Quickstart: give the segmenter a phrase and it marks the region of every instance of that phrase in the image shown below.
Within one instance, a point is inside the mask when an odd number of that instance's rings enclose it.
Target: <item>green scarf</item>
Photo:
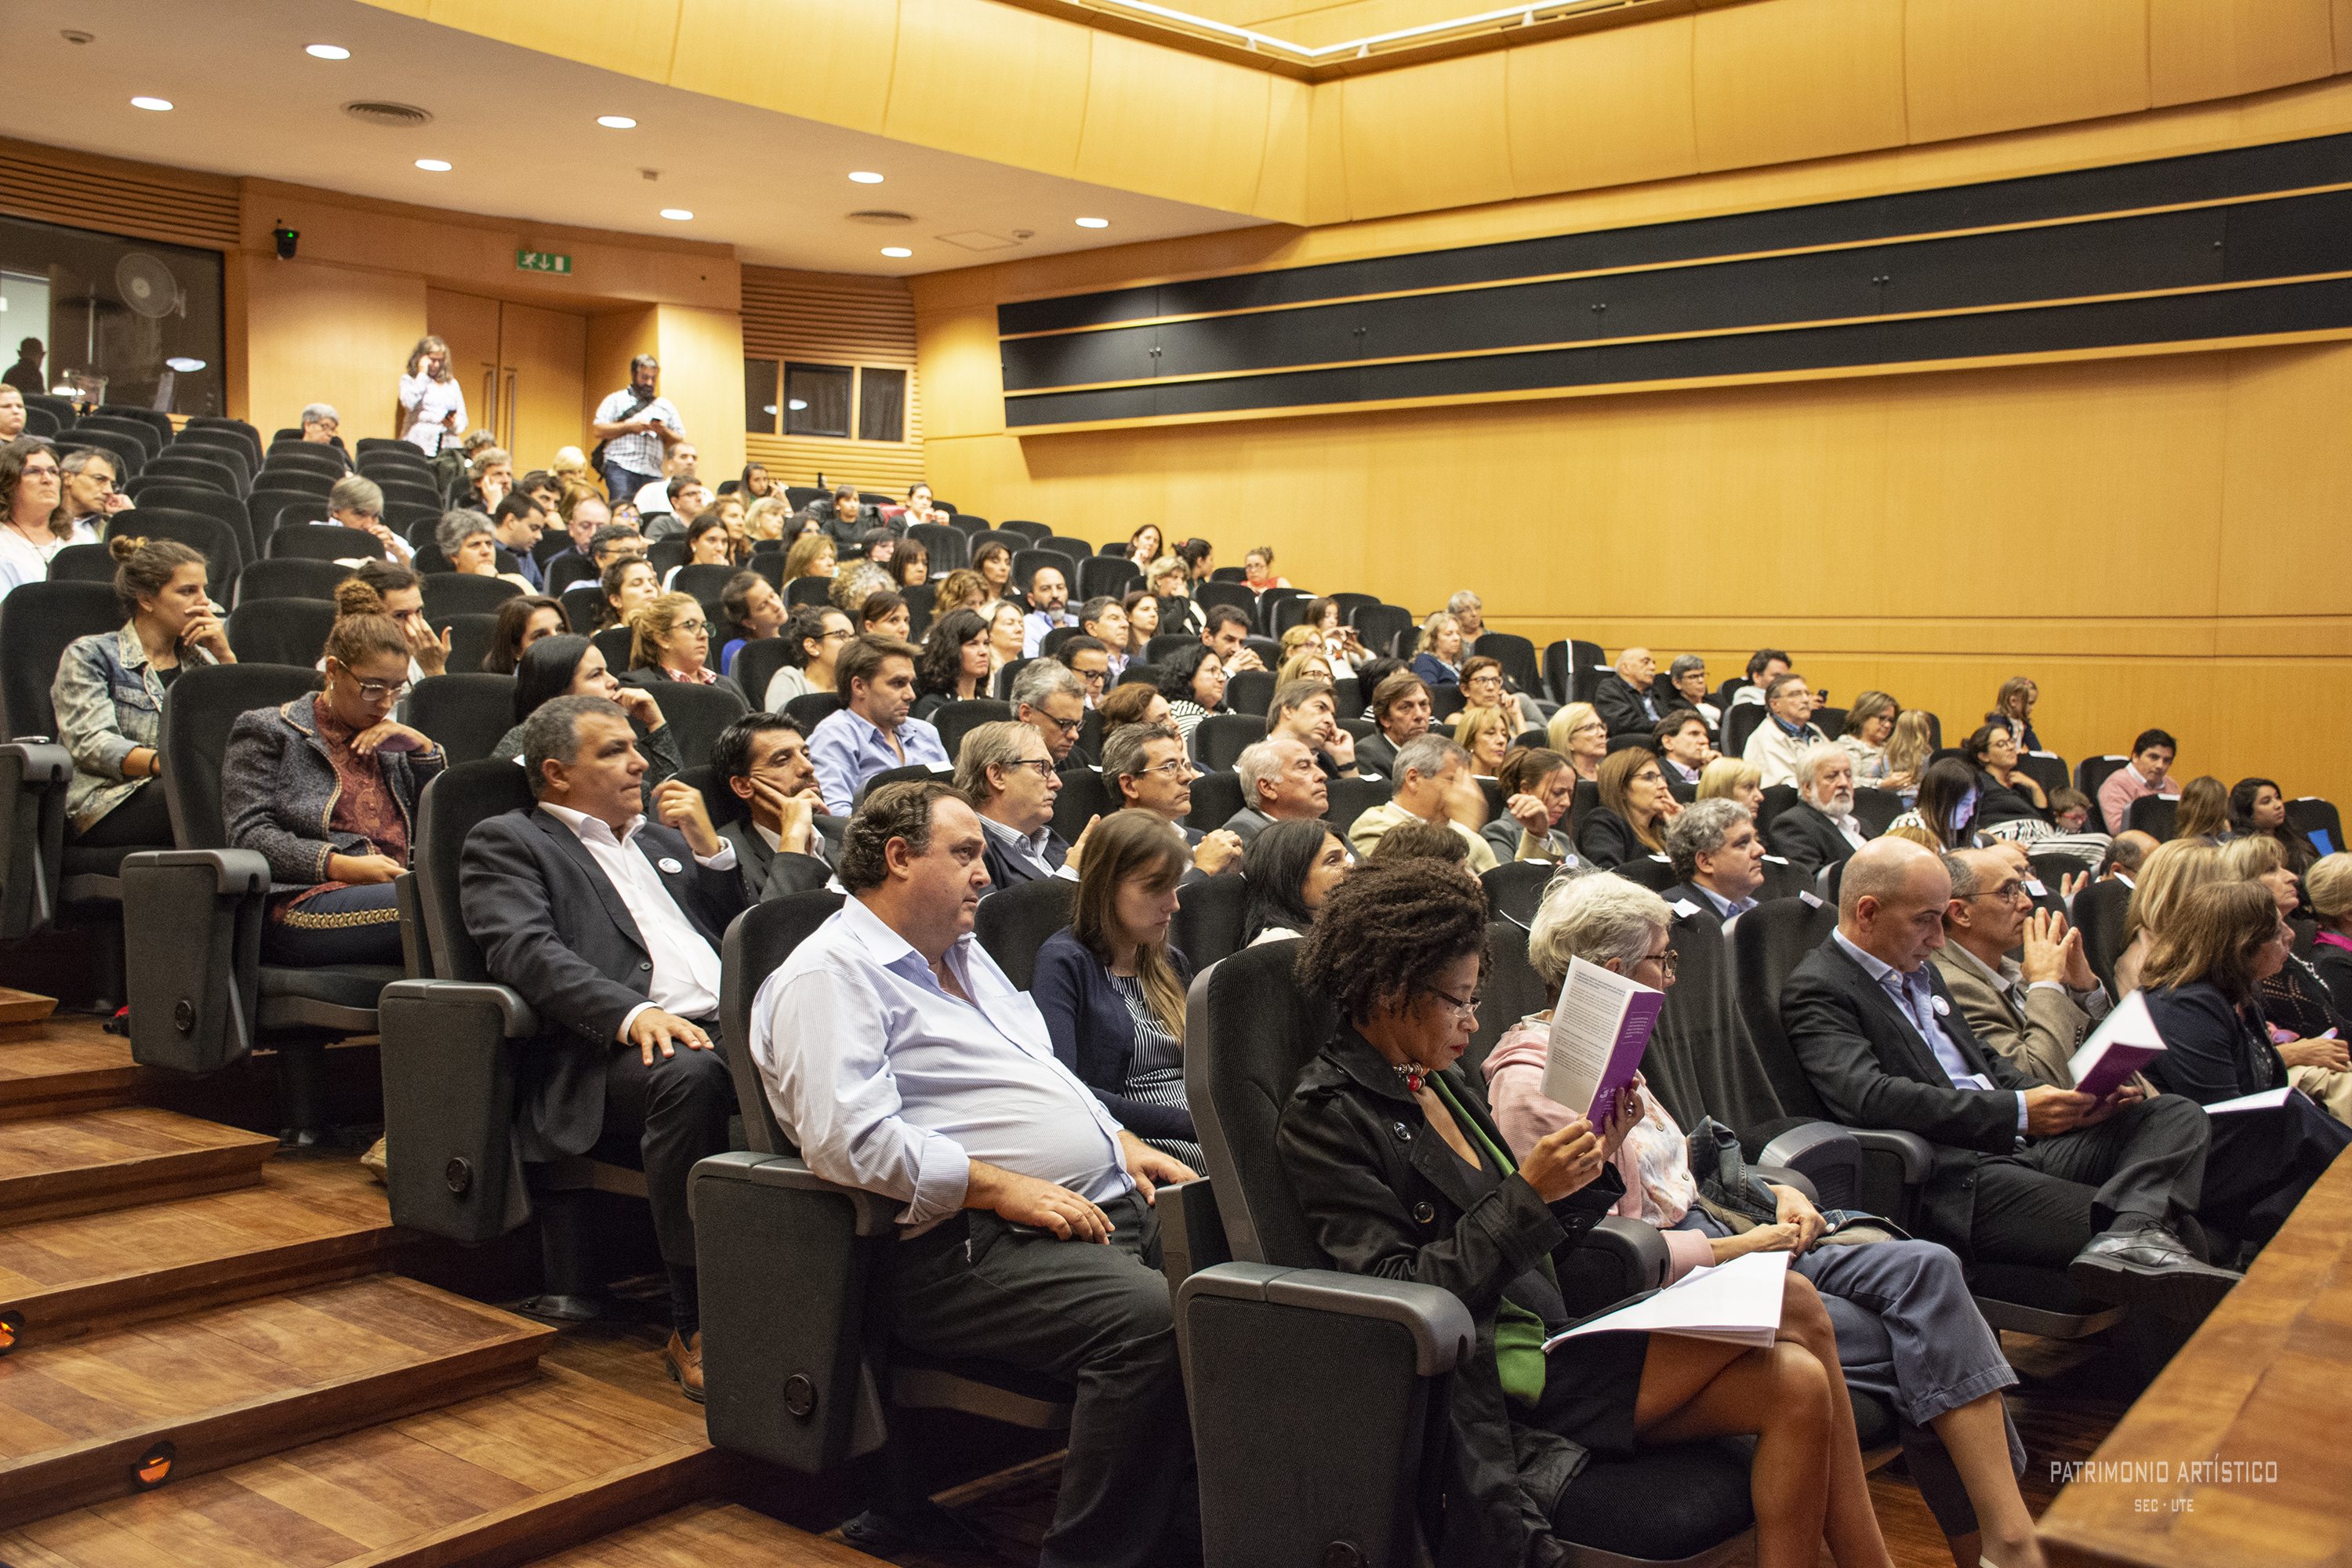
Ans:
[[[1542,1345],[1548,1332],[1539,1315],[1506,1299],[1498,1302],[1495,1327],[1496,1365],[1503,1391],[1509,1402],[1530,1409],[1539,1402],[1545,1384],[1548,1361]],[[1478,1150],[1506,1176],[1517,1173],[1514,1160],[1488,1136],[1477,1120],[1466,1112],[1442,1075],[1433,1074],[1427,1080]],[[1557,1279],[1549,1256],[1540,1264],[1547,1278]]]

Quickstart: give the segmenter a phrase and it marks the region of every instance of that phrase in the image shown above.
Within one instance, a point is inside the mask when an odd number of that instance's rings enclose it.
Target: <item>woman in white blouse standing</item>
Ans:
[[[420,340],[408,360],[407,372],[400,379],[398,392],[404,438],[431,457],[440,450],[445,437],[454,438],[463,433],[468,419],[462,390],[450,367],[450,353],[444,340],[429,335]]]

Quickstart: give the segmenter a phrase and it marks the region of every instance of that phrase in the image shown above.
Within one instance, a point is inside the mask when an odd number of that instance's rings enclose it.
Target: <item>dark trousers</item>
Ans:
[[[1984,1160],[1973,1173],[1976,1194],[1968,1249],[1975,1260],[2062,1268],[2095,1235],[2126,1215],[2163,1221],[2194,1242],[2193,1218],[2201,1199],[2210,1137],[2209,1120],[2200,1106],[2180,1096],[2159,1095],[2120,1111],[2096,1126],[2032,1142],[2015,1153]]]
[[[604,476],[609,504],[617,505],[624,501],[634,501],[637,493],[643,487],[658,479],[659,474],[642,474],[627,468],[617,463],[608,461],[604,468]]]
[[[720,1028],[715,1020],[698,1020],[715,1043],[711,1051],[679,1049],[646,1066],[638,1046],[615,1044],[606,1068],[604,1123],[590,1157],[644,1172],[657,1243],[666,1265],[692,1268],[697,1259],[688,1197],[688,1176],[697,1161],[729,1149],[729,1121],[736,1106],[730,1076],[718,1047]]]
[[[912,1347],[943,1358],[980,1357],[1073,1383],[1076,1399],[1055,1520],[1042,1545],[1040,1568],[1118,1568],[1199,1556],[1199,1523],[1189,1428],[1167,1284],[1160,1274],[1156,1214],[1131,1195],[1102,1206],[1117,1227],[1108,1247],[1015,1229],[991,1213],[968,1209],[892,1250],[890,1288],[895,1336]]]
[[[399,965],[404,961],[394,885],[386,883],[348,885],[312,895],[264,923],[261,956],[269,963],[298,967],[340,964]]]
[[[93,847],[169,847],[174,844],[164,793],[160,784],[150,779],[91,825],[89,829],[73,836],[74,844]]]
[[[2237,1241],[2262,1245],[2276,1233],[2309,1187],[2352,1139],[2352,1130],[2336,1121],[2299,1091],[2276,1110],[2229,1113],[2211,1118],[2212,1140],[2202,1217]]]

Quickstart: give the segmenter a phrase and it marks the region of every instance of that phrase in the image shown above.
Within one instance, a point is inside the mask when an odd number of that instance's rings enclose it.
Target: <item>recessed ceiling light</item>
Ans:
[[[148,96],[135,96],[130,101],[133,108],[153,111],[170,111],[174,106],[172,101],[162,98]]]
[[[311,57],[324,60],[338,61],[350,58],[350,50],[342,47],[330,44],[312,44],[306,47],[305,52]]]
[[[660,210],[660,217],[674,221],[690,221],[695,216],[691,210],[680,208],[665,208]]]
[[[426,158],[415,160],[415,166],[422,171],[439,173],[451,172],[452,164],[445,160]]]
[[[852,182],[866,184],[877,184],[884,182],[885,176],[878,173],[868,171],[853,171],[847,176]]]
[[[907,258],[912,256],[912,250],[907,247],[895,246],[882,247],[881,254],[886,257],[896,258]]]
[[[622,115],[604,115],[597,118],[596,123],[604,128],[619,130],[625,130],[636,128],[638,122],[633,118]]]
[[[1108,227],[1108,220],[1101,217],[1080,217],[1075,220],[1077,226],[1091,229],[1102,229]]]

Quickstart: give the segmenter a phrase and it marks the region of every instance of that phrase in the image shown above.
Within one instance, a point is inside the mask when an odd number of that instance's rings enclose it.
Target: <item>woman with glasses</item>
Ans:
[[[1297,953],[1298,986],[1333,1004],[1341,1023],[1303,1070],[1277,1124],[1276,1153],[1313,1237],[1339,1270],[1440,1287],[1468,1310],[1476,1338],[1452,1378],[1444,1505],[1481,1563],[1556,1563],[1595,1508],[1668,1512],[1674,1497],[1637,1498],[1575,1482],[1584,1459],[1625,1459],[1644,1447],[1757,1433],[1750,1476],[1759,1568],[1811,1568],[1825,1540],[1846,1568],[1885,1561],[1835,1359],[1814,1349],[1831,1331],[1811,1285],[1792,1277],[1785,1289],[1780,1342],[1764,1349],[1620,1331],[1566,1340],[1548,1356],[1541,1343],[1593,1302],[1570,1307],[1559,1279],[1593,1226],[1626,1194],[1612,1159],[1633,1125],[1630,1115],[1598,1130],[1578,1116],[1514,1156],[1458,1059],[1474,1035],[1487,943],[1487,907],[1477,882],[1460,869],[1417,858],[1359,869],[1331,894]]]
[[[641,686],[624,686],[610,671],[604,655],[587,637],[567,633],[541,639],[526,649],[516,665],[512,725],[489,753],[495,759],[521,763],[525,721],[547,701],[561,696],[595,696],[618,703],[630,720],[638,749],[648,763],[642,785],[648,800],[655,787],[683,771],[682,758],[654,692]]]
[[[2258,982],[2256,996],[2270,1038],[2290,1070],[2291,1081],[2342,1121],[2352,1123],[2352,1058],[2346,1043],[2352,1038],[2352,1019],[2341,1012],[2316,966],[2289,948],[2276,971]],[[2221,868],[2230,878],[2261,886],[2272,897],[2281,921],[2292,925],[2302,901],[2302,883],[2278,839],[2259,834],[2233,839],[2220,850]]]
[[[1692,1154],[1730,1131],[1704,1121],[1696,1142],[1637,1079],[1635,1119],[1613,1161],[1624,1190],[1612,1214],[1649,1224],[1664,1233],[1669,1282],[1752,1251],[1793,1252],[1792,1271],[1812,1281],[1837,1331],[1835,1342],[1806,1341],[1823,1359],[1841,1362],[1846,1382],[1894,1403],[1916,1447],[1927,1431],[1942,1442],[1951,1461],[1918,1467],[1923,1489],[1959,1563],[2038,1563],[2032,1526],[2012,1471],[2011,1434],[2000,1390],[2018,1381],[1973,1302],[1956,1257],[1935,1243],[1889,1238],[1861,1244],[1816,1244],[1824,1218],[1799,1189],[1748,1176],[1736,1187],[1694,1167]],[[1671,909],[1657,894],[1615,876],[1595,876],[1552,883],[1530,927],[1528,962],[1549,994],[1558,994],[1576,958],[1662,991],[1676,983]],[[1482,1065],[1496,1124],[1510,1150],[1522,1152],[1576,1120],[1574,1111],[1542,1095],[1551,1014],[1547,1008],[1507,1030]]]
[[[725,679],[709,663],[709,626],[701,602],[688,594],[669,593],[656,596],[639,610],[633,619],[628,684],[644,684],[666,680],[698,685],[718,685]]]
[[[1578,850],[1588,863],[1601,869],[1611,869],[1648,854],[1664,854],[1663,836],[1665,826],[1681,809],[1665,781],[1658,756],[1645,747],[1630,746],[1610,754],[1600,768],[1597,784],[1599,804],[1574,829]]]
[[[1121,1126],[1198,1170],[1204,1162],[1185,1096],[1182,1075],[1185,999],[1192,967],[1168,941],[1181,877],[1192,863],[1181,840],[1169,832],[1165,819],[1149,812],[1126,809],[1096,822],[1088,832],[1071,926],[1049,938],[1039,950],[1031,994],[1044,1016],[1055,1056],[1089,1087]]]
[[[1546,726],[1550,748],[1567,757],[1578,779],[1596,780],[1608,751],[1609,735],[1606,721],[1601,718],[1593,703],[1571,702],[1561,707]]]
[[[1227,679],[1222,660],[1206,644],[1186,644],[1165,658],[1157,665],[1159,690],[1168,699],[1171,720],[1187,743],[1202,721],[1212,713],[1228,711],[1223,700]]]
[[[788,645],[787,664],[772,679],[761,704],[764,710],[781,712],[791,700],[814,692],[834,693],[836,689],[835,664],[840,652],[856,634],[847,614],[831,606],[801,605],[792,610],[781,635]]]
[[[262,937],[264,959],[283,964],[399,963],[403,959],[393,880],[408,868],[418,798],[446,761],[439,745],[392,716],[409,688],[410,642],[373,589],[355,577],[337,588],[338,616],[325,644],[325,690],[240,716],[231,733],[222,765],[223,805],[230,847],[257,850],[269,864],[274,889]]]
[[[72,540],[72,527],[58,522],[61,472],[56,453],[47,443],[28,437],[0,445],[0,598],[23,583],[47,580],[49,560]]]
[[[170,846],[174,840],[163,791],[148,784],[161,773],[160,729],[165,695],[186,668],[236,659],[208,596],[205,557],[182,542],[118,535],[109,545],[117,566],[113,590],[126,623],[117,631],[90,634],[69,644],[63,654],[51,690],[58,736],[77,765],[66,802],[76,842],[87,846]]]
[[[2156,935],[2139,975],[2149,1015],[2166,1047],[2144,1069],[2158,1089],[2208,1104],[2290,1086],[2289,1068],[2266,1026],[2259,994],[2261,984],[2279,973],[2293,945],[2293,933],[2270,890],[2256,882],[2228,879],[2196,888],[2184,896]],[[2212,1139],[2199,1215],[2251,1248],[2274,1233],[2318,1174],[2352,1139],[2352,1132],[2303,1096],[2290,1095],[2282,1107],[2211,1117]]]

